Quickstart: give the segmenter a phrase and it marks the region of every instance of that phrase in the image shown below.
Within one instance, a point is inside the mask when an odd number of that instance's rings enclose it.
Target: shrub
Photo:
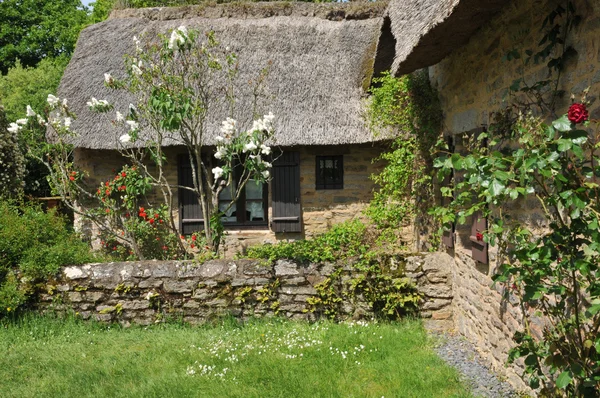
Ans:
[[[43,282],[57,273],[61,266],[90,262],[96,259],[87,244],[80,240],[76,234],[67,228],[65,221],[53,212],[45,213],[40,208],[31,205],[17,206],[13,203],[0,201],[0,316],[15,312],[28,302],[38,283]]]

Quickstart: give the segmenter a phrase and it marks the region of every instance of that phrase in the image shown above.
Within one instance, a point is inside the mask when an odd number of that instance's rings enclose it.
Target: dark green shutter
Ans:
[[[272,187],[272,218],[271,222],[273,231],[277,233],[286,232],[302,232],[302,220],[300,194],[300,156],[298,152],[284,152],[281,156],[276,159],[273,164]]]
[[[196,194],[192,191],[180,188],[178,192],[179,198],[179,206],[180,232],[184,235],[188,235],[194,232],[202,230],[204,219],[201,206],[199,202]],[[178,156],[178,182],[180,186],[194,187],[192,171],[188,155],[187,154]]]

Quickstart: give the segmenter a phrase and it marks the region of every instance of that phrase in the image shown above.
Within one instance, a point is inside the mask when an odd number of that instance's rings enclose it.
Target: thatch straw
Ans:
[[[508,0],[392,0],[387,11],[392,23],[392,30],[396,39],[396,55],[392,68],[393,73],[400,75],[409,73],[421,68],[436,64],[453,51],[466,43],[472,35],[506,4]]]
[[[231,18],[220,17],[232,14],[234,9],[230,3],[223,6],[128,10],[114,12],[109,20],[89,27],[81,33],[74,55],[64,75],[59,90],[59,96],[68,98],[73,111],[79,116],[71,128],[81,134],[73,143],[80,148],[110,149],[116,147],[116,139],[124,130],[117,131],[110,121],[89,111],[85,104],[92,96],[108,100],[124,113],[132,98],[126,93],[105,88],[103,82],[104,73],[109,72],[115,76],[123,76],[124,65],[123,56],[134,52],[132,36],[145,34],[150,38],[182,25],[203,31],[214,30],[218,40],[238,54],[240,65],[240,82],[255,77],[268,61],[272,62],[266,85],[270,96],[262,108],[265,112],[272,111],[276,116],[276,143],[283,146],[304,145],[324,145],[371,142],[373,138],[362,118],[362,99],[372,76],[377,45],[381,30],[383,9],[381,5],[323,5],[270,3],[266,4],[239,4],[238,14]],[[224,112],[214,112],[208,116],[209,136],[205,144],[213,144],[222,120],[228,115]],[[242,95],[236,106],[244,116],[237,118],[247,123],[250,115],[251,95]],[[279,16],[281,8],[286,11],[286,16]]]

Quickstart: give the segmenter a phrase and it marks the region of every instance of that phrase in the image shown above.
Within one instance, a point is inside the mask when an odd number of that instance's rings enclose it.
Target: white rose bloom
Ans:
[[[135,121],[131,120],[127,120],[126,123],[130,128],[131,131],[133,131],[139,128],[139,124]]]
[[[266,170],[262,172],[263,177],[265,178],[269,178],[270,174],[271,173],[267,170]]]
[[[36,116],[36,114],[33,110],[30,105],[27,105],[26,110],[26,115],[27,117],[31,117]]]
[[[17,123],[10,123],[10,126],[6,129],[10,132],[14,134],[18,132],[21,128]]]
[[[212,169],[212,173],[213,173],[215,179],[218,179],[223,176],[224,171],[223,169],[219,167],[216,167]]]
[[[130,142],[131,140],[131,136],[129,134],[125,134],[121,136],[120,135],[119,141],[124,144]]]
[[[243,152],[246,153],[244,152],[252,151],[258,148],[256,144],[254,142],[250,142],[244,146]]]
[[[264,144],[261,144],[261,153],[265,155],[269,155],[271,152],[271,148],[268,146]]]
[[[51,94],[48,94],[47,101],[47,102],[51,107],[55,107],[59,102],[59,98]]]
[[[66,117],[64,120],[64,125],[67,129],[71,126],[72,120],[70,117]]]
[[[110,73],[104,73],[104,79],[107,84],[110,84],[111,83],[113,79]]]
[[[118,111],[116,113],[116,121],[120,123],[124,121],[125,119],[123,115]]]
[[[27,119],[25,118],[21,119],[16,120],[16,123],[20,125],[24,125],[27,124]]]

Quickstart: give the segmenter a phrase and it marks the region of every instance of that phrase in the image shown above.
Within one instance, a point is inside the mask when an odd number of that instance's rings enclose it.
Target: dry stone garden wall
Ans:
[[[343,264],[322,263],[300,264],[286,260],[280,260],[273,263],[262,260],[213,260],[200,264],[189,262],[167,261],[114,262],[65,267],[59,278],[46,286],[47,291],[41,295],[40,306],[42,310],[73,311],[83,318],[104,321],[115,321],[125,324],[148,324],[161,321],[168,317],[198,324],[213,317],[229,314],[240,318],[278,315],[294,319],[315,319],[315,314],[308,311],[308,299],[318,295],[316,286],[335,271],[338,265],[342,267],[342,278],[352,278],[356,272],[351,263]],[[421,303],[421,315],[434,328],[452,328],[452,299],[451,258],[443,252],[402,257],[398,256],[389,258],[389,266],[392,271],[402,271],[415,282],[423,296]],[[373,314],[368,304],[358,297],[352,302],[344,302],[340,305],[342,317],[355,318],[369,317]]]

